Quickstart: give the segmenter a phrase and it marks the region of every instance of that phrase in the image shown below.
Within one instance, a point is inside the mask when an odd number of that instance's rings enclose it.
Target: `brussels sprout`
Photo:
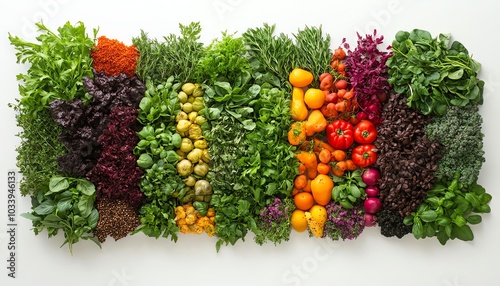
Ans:
[[[210,158],[209,153],[207,149],[204,149],[202,155],[201,159],[202,159],[203,162],[208,163],[210,162]]]
[[[179,160],[185,159],[186,155],[186,153],[181,151],[179,148],[177,151],[176,149],[176,153],[179,157]]]
[[[199,97],[203,96],[204,92],[202,88],[199,84],[195,84],[195,88],[192,95],[195,97]]]
[[[195,123],[201,126],[202,125],[207,122],[206,118],[204,116],[198,115],[195,120],[194,123]]]

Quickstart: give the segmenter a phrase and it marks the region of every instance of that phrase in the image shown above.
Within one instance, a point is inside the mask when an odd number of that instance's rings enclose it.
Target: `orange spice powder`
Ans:
[[[107,76],[115,76],[123,73],[129,77],[134,77],[139,53],[135,46],[128,46],[117,40],[113,39],[109,39],[105,36],[100,36],[98,41],[91,54],[93,61],[93,66],[96,71],[99,72],[103,71]]]

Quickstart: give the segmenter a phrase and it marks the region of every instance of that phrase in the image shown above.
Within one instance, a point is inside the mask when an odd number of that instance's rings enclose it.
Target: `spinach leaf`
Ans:
[[[435,114],[440,116],[446,113],[448,106],[465,106],[471,104],[482,104],[483,98],[484,81],[477,78],[480,67],[479,63],[471,58],[467,50],[460,42],[454,41],[449,46],[451,35],[440,34],[437,38],[433,38],[429,32],[424,30],[415,29],[410,32],[404,31],[398,32],[392,44],[393,55],[387,60],[389,76],[388,82],[392,85],[395,92],[406,95],[409,106],[420,111],[424,114]]]

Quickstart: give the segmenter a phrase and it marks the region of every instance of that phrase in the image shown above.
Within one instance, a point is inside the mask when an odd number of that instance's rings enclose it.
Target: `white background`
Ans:
[[[500,86],[500,60],[498,56],[498,35],[500,3],[492,1],[406,1],[401,0],[359,1],[312,0],[264,1],[223,0],[159,1],[105,1],[34,0],[30,1],[2,1],[0,11],[0,84],[1,149],[0,189],[0,285],[113,285],[118,286],[141,285],[336,285],[340,286],[375,285],[490,286],[500,282],[499,262],[500,248],[499,238],[500,202],[496,182],[498,174],[496,163],[500,160],[498,144],[498,114]],[[249,234],[246,241],[222,248],[218,254],[215,250],[215,239],[206,236],[184,235],[175,243],[162,239],[156,240],[140,234],[117,241],[109,238],[100,249],[91,242],[82,241],[74,246],[74,256],[70,255],[67,247],[59,248],[63,237],[47,239],[45,233],[37,236],[30,230],[31,222],[20,217],[17,236],[18,257],[16,279],[7,278],[7,271],[7,171],[15,168],[15,148],[19,143],[13,110],[6,106],[18,96],[16,75],[27,68],[15,63],[15,53],[7,38],[7,32],[31,40],[35,37],[34,22],[41,19],[53,30],[67,22],[84,21],[91,35],[91,28],[100,27],[99,34],[131,44],[131,38],[139,35],[141,29],[158,38],[171,33],[178,33],[178,25],[200,20],[202,27],[202,40],[207,43],[221,35],[222,31],[242,33],[248,28],[260,26],[264,23],[276,23],[278,31],[290,34],[305,26],[322,26],[332,37],[332,46],[338,46],[344,36],[354,48],[357,31],[364,35],[375,28],[386,37],[385,45],[389,45],[398,30],[425,29],[436,35],[440,33],[451,33],[454,39],[461,41],[483,66],[480,77],[486,81],[485,102],[480,111],[484,119],[486,161],[481,171],[480,182],[495,197],[491,203],[492,213],[483,217],[483,223],[473,227],[475,238],[474,242],[451,241],[443,248],[436,239],[416,240],[409,234],[401,240],[382,237],[378,228],[367,229],[356,241],[336,242],[308,238],[306,234],[293,233],[290,241],[277,246],[272,245],[258,246]],[[29,197],[18,198],[18,214],[30,210]]]

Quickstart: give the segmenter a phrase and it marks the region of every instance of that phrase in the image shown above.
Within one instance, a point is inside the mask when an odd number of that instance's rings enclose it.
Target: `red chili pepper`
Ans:
[[[338,119],[329,124],[326,128],[327,139],[329,144],[336,149],[345,150],[349,148],[354,142],[353,135],[353,128],[352,124],[342,119]]]
[[[371,121],[367,120],[361,120],[359,123],[354,126],[354,139],[357,143],[362,144],[369,144],[375,141],[375,140],[377,136],[377,131],[375,126]]]
[[[364,168],[369,166],[375,163],[377,159],[376,146],[375,146],[371,144],[364,144],[356,147],[352,150],[351,157],[353,163],[359,167]]]

